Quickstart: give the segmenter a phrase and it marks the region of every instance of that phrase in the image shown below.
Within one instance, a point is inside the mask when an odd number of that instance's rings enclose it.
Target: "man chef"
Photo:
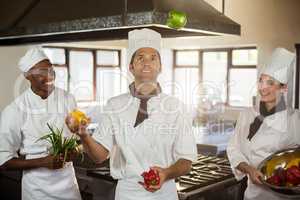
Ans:
[[[71,130],[79,135],[83,144],[85,149],[94,160],[100,163],[109,157],[111,174],[118,182],[115,195],[115,200],[174,200],[178,199],[175,182],[174,179],[189,172],[192,162],[197,158],[195,141],[191,130],[192,126],[192,120],[190,116],[186,111],[182,103],[177,99],[163,93],[157,79],[162,67],[161,64],[161,35],[151,29],[131,30],[128,37],[129,47],[128,59],[130,60],[129,69],[134,77],[134,82],[129,85],[129,92],[110,99],[107,105],[105,114],[99,119],[100,126],[92,137],[87,133],[86,128],[84,124],[77,130],[73,128],[73,119],[69,116],[66,120]],[[149,170],[150,168],[156,171],[160,178],[160,184],[149,187],[143,183],[142,173]]]
[[[42,49],[38,47],[33,47],[20,59],[19,66],[25,77],[30,83],[30,87],[3,110],[0,123],[0,167],[9,170],[23,170],[22,185],[22,200],[80,200],[81,198],[73,167],[72,162],[68,162],[62,169],[60,166],[62,161],[60,156],[56,156],[49,155],[49,150],[50,146],[47,142],[38,139],[50,132],[46,123],[59,128],[63,128],[66,115],[77,106],[73,97],[65,91],[54,86],[55,74],[53,67],[48,58],[44,53]],[[71,134],[65,126],[64,133],[66,137]]]

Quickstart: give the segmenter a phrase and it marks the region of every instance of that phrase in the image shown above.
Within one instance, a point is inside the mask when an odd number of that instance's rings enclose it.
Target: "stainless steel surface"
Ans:
[[[258,171],[259,170],[264,174],[263,181],[263,185],[268,189],[283,197],[287,199],[300,199],[300,186],[293,186],[295,187],[287,186],[277,186],[270,184],[266,181],[272,174],[273,171],[279,167],[285,168],[287,164],[291,161],[296,158],[300,158],[300,148],[290,148],[292,149],[288,149],[277,152],[271,155],[262,161],[258,167]]]

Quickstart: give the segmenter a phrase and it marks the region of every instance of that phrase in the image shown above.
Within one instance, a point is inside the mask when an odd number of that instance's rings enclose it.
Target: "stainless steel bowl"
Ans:
[[[266,180],[271,176],[273,171],[279,167],[285,168],[290,161],[296,158],[300,158],[300,147],[296,148],[286,149],[275,153],[271,155],[265,159],[259,164],[258,169],[262,172],[264,176],[262,181],[264,186],[265,187],[269,189],[278,194],[278,195],[287,199],[300,199],[300,187],[298,186],[291,187],[285,186],[277,186],[267,183]]]

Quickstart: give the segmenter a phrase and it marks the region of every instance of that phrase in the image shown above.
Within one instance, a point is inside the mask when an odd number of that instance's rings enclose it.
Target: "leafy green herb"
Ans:
[[[62,154],[64,156],[63,163],[64,164],[67,158],[68,154],[68,153],[75,152],[79,153],[79,150],[77,140],[75,136],[73,134],[71,137],[67,138],[63,137],[63,128],[59,129],[56,127],[54,127],[47,123],[47,125],[50,131],[48,134],[38,139],[38,141],[40,140],[44,140],[48,141],[51,145],[50,153],[55,156]],[[83,154],[81,151],[81,156],[83,159]]]

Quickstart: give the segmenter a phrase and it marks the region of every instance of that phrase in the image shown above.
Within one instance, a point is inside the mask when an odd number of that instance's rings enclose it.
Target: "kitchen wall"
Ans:
[[[23,91],[25,87],[29,86],[25,83],[27,83],[18,68],[17,65],[19,58],[24,55],[28,46],[14,46],[10,47],[0,47],[0,90],[1,94],[0,97],[0,113],[4,108],[4,107],[12,101],[19,92],[16,91]]]
[[[260,66],[265,63],[273,48],[280,46],[284,47],[290,50],[294,51],[294,45],[296,42],[300,42],[300,17],[299,13],[300,5],[300,0],[284,0],[286,1],[278,0],[225,0],[225,15],[229,17],[241,25],[241,37],[235,36],[210,37],[206,38],[186,40],[185,42],[166,40],[167,45],[173,48],[182,43],[191,48],[204,47],[232,46],[257,45],[259,54],[258,61]],[[205,0],[220,9],[222,0]]]
[[[280,46],[287,48],[294,51],[294,44],[300,41],[300,15],[298,14],[300,9],[300,0],[226,0],[225,9],[225,14],[241,25],[242,29],[241,36],[219,36],[177,39],[167,39],[163,40],[164,54],[168,58],[163,61],[165,65],[165,70],[162,80],[170,78],[172,63],[172,58],[171,49],[213,48],[220,47],[234,47],[254,45],[257,46],[259,55],[258,60],[259,67],[265,63],[273,48]],[[0,47],[0,90],[2,94],[0,98],[0,112],[14,97],[14,85],[17,78],[20,73],[16,67],[19,58],[25,53],[27,46],[16,46],[12,47]],[[102,46],[103,47],[111,46],[120,48],[124,48],[128,45],[126,40],[120,40],[121,41],[85,42],[68,44],[66,45],[78,46],[97,47]],[[221,10],[220,0],[206,0]]]

